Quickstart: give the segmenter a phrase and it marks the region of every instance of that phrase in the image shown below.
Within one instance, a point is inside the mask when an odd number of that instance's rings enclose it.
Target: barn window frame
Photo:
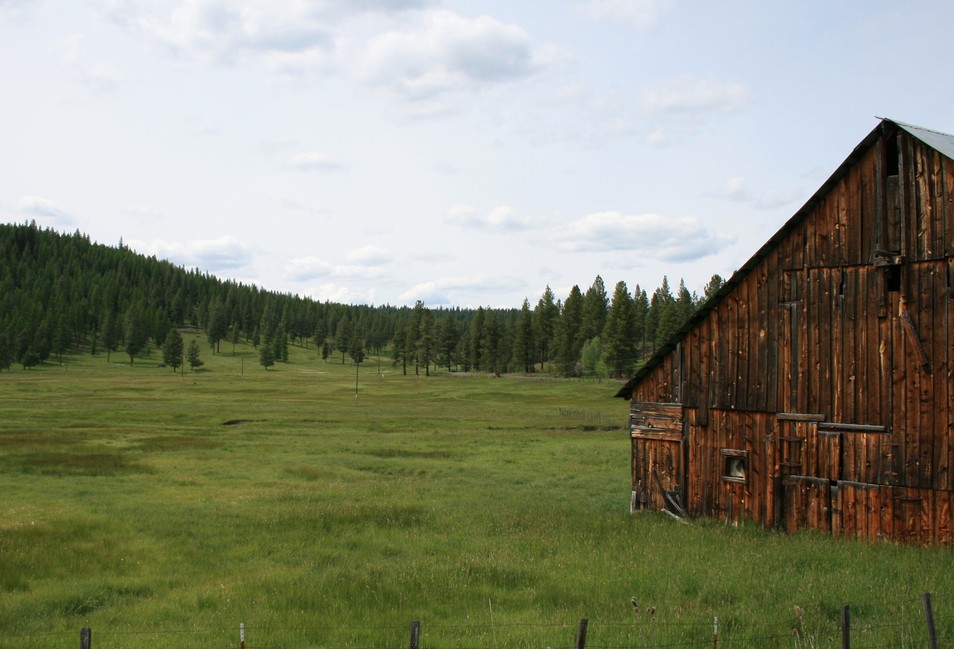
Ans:
[[[749,451],[744,449],[725,448],[721,449],[722,465],[722,473],[721,477],[722,481],[741,484],[747,484],[749,473]],[[739,468],[741,465],[741,475],[739,475]]]

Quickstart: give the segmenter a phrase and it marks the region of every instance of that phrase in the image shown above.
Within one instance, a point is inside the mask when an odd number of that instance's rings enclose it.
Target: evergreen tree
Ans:
[[[420,361],[424,365],[425,371],[425,375],[429,377],[429,366],[435,355],[437,344],[437,338],[435,328],[435,322],[433,312],[422,305],[422,311],[420,321],[420,328],[417,347]]]
[[[260,346],[259,360],[260,364],[264,367],[266,371],[275,364],[275,357],[273,343],[272,341],[266,341]]]
[[[676,319],[678,323],[677,328],[682,327],[689,319],[695,310],[696,300],[690,293],[683,280],[681,279],[675,300],[676,308]]]
[[[459,331],[457,321],[453,315],[447,315],[442,318],[438,327],[437,342],[437,361],[447,368],[449,373],[452,369],[452,365],[455,361],[461,337]]]
[[[204,364],[200,357],[200,348],[197,339],[193,338],[191,341],[187,351],[187,360],[190,366],[190,370],[194,370]]]
[[[353,336],[349,346],[348,353],[354,364],[359,364],[364,361],[365,356],[364,341],[358,336]]]
[[[637,339],[636,343],[637,359],[638,363],[645,353],[647,340],[646,336],[647,322],[650,308],[648,294],[637,284],[634,294],[634,310],[636,325],[636,333]]]
[[[219,352],[219,344],[222,339],[228,337],[228,314],[224,305],[217,297],[213,297],[210,301],[208,306],[206,331],[209,342],[214,353]]]
[[[480,371],[483,354],[482,346],[483,344],[483,329],[487,313],[482,307],[478,307],[469,327],[469,333],[470,345],[467,354],[471,367],[476,371]]]
[[[392,342],[392,365],[396,366],[400,363],[402,370],[402,375],[407,375],[407,362],[406,343],[407,333],[406,322],[402,321],[396,328]]]
[[[717,274],[714,274],[704,288],[704,293],[702,301],[707,301],[716,295],[716,294],[723,286],[725,282],[721,276]]]
[[[550,360],[551,352],[551,344],[553,339],[555,327],[560,310],[555,301],[554,295],[548,284],[533,313],[533,327],[534,339],[542,371],[547,360]]]
[[[345,365],[345,357],[352,335],[352,324],[349,315],[345,314],[337,323],[335,334],[335,347],[341,351],[341,363]]]
[[[598,274],[593,283],[587,290],[584,296],[580,330],[579,334],[582,341],[587,341],[600,335],[603,329],[608,309],[608,299],[602,278]]]
[[[560,374],[566,377],[576,375],[583,341],[580,336],[584,297],[578,286],[574,285],[562,306],[561,315],[557,323],[555,338],[556,352],[556,360]]]
[[[528,300],[525,298],[515,325],[513,345],[513,362],[515,367],[526,373],[532,372],[534,368],[535,349],[534,336],[534,323]]]
[[[163,359],[164,364],[170,367],[175,371],[182,366],[184,346],[182,337],[180,333],[177,329],[173,328],[169,330],[162,345]]]
[[[13,360],[13,349],[9,335],[6,331],[0,329],[0,370],[9,369]]]
[[[650,303],[650,321],[654,328],[651,333],[654,347],[654,352],[667,342],[680,326],[678,312],[675,305],[675,300],[672,295],[669,287],[668,278],[664,275],[662,283],[654,293]]]
[[[317,349],[323,349],[325,346],[327,332],[323,318],[316,319],[316,321],[313,333],[313,341]]]
[[[503,325],[498,314],[493,311],[487,311],[483,328],[480,348],[481,352],[481,366],[486,371],[499,376],[504,369],[503,364]]]
[[[621,378],[632,371],[635,364],[637,332],[636,328],[635,307],[625,282],[621,281],[616,284],[604,329],[602,340],[606,361],[613,375],[617,378]]]
[[[232,355],[234,356],[237,343],[239,342],[241,337],[240,328],[238,321],[234,321],[229,330],[228,339],[232,346]]]
[[[145,347],[148,335],[145,328],[141,310],[136,306],[131,306],[126,312],[124,323],[124,350],[129,356],[131,366],[133,363],[134,357],[142,351]]]

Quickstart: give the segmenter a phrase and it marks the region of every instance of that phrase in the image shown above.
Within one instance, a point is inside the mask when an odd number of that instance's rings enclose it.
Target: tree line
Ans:
[[[257,347],[263,367],[288,360],[289,345],[311,348],[326,362],[361,362],[367,354],[388,355],[403,373],[429,374],[436,369],[497,374],[545,372],[567,376],[628,376],[650,355],[667,341],[703,302],[721,287],[722,279],[714,275],[701,297],[691,294],[681,280],[674,294],[666,277],[651,294],[637,285],[631,292],[621,280],[610,294],[599,275],[585,291],[575,286],[560,300],[548,286],[533,306],[527,298],[519,309],[442,307],[346,305],[264,290],[132,252],[121,240],[117,248],[95,243],[79,232],[62,234],[30,224],[0,224],[0,372],[16,364],[26,368],[80,350],[95,355],[121,354],[132,364],[153,346],[163,351],[164,362],[175,370],[187,362],[193,369],[202,363],[195,348],[183,349],[180,329],[191,328],[203,330],[214,354],[244,341]]]

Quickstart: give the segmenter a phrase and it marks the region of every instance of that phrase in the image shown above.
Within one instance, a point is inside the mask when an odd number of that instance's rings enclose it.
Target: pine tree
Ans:
[[[636,328],[635,307],[625,282],[620,281],[616,285],[607,318],[602,339],[607,364],[616,378],[621,378],[632,370],[635,364],[637,332]]]
[[[183,358],[183,340],[181,334],[177,329],[173,328],[167,334],[162,346],[164,364],[171,367],[175,371],[182,366]]]
[[[532,372],[534,368],[535,347],[534,340],[534,325],[532,313],[529,306],[529,301],[525,298],[515,324],[513,347],[513,363],[515,367],[526,373]]]
[[[554,295],[548,284],[533,313],[534,340],[542,370],[547,360],[551,359],[551,344],[553,339],[556,322],[559,316],[559,308],[555,301]]]
[[[450,372],[455,359],[461,338],[456,318],[453,315],[449,314],[443,317],[438,325],[437,344],[437,360]]]
[[[0,330],[0,370],[9,369],[13,360],[13,350],[9,335],[4,330]]]
[[[187,360],[191,370],[195,370],[196,368],[201,367],[204,363],[200,358],[200,350],[198,342],[194,337],[191,341],[187,351]]]
[[[608,299],[602,278],[598,274],[593,283],[587,290],[584,296],[580,333],[580,339],[585,342],[600,335],[603,329],[608,309]]]
[[[129,356],[131,366],[133,363],[134,357],[142,351],[145,346],[148,336],[143,322],[141,310],[137,306],[132,306],[126,312],[124,323],[124,338],[125,342],[124,349]]]
[[[260,364],[264,367],[266,371],[275,364],[275,355],[272,341],[266,341],[260,346],[259,360]]]
[[[562,306],[561,315],[557,323],[555,338],[556,351],[555,355],[559,371],[565,377],[576,375],[583,342],[579,335],[582,322],[583,303],[584,297],[578,286],[574,285]]]

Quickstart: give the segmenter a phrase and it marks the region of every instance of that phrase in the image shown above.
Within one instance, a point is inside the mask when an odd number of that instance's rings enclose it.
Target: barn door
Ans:
[[[777,522],[790,532],[803,528],[831,531],[832,520],[831,484],[840,478],[841,464],[841,436],[837,433],[818,429],[822,416],[810,415],[779,415],[779,426],[780,434],[777,439],[778,474],[776,485]]]
[[[685,478],[683,451],[683,418],[681,405],[638,402],[633,402],[631,407],[630,426],[632,445],[632,493],[631,512],[647,509],[681,514],[684,506]]]

